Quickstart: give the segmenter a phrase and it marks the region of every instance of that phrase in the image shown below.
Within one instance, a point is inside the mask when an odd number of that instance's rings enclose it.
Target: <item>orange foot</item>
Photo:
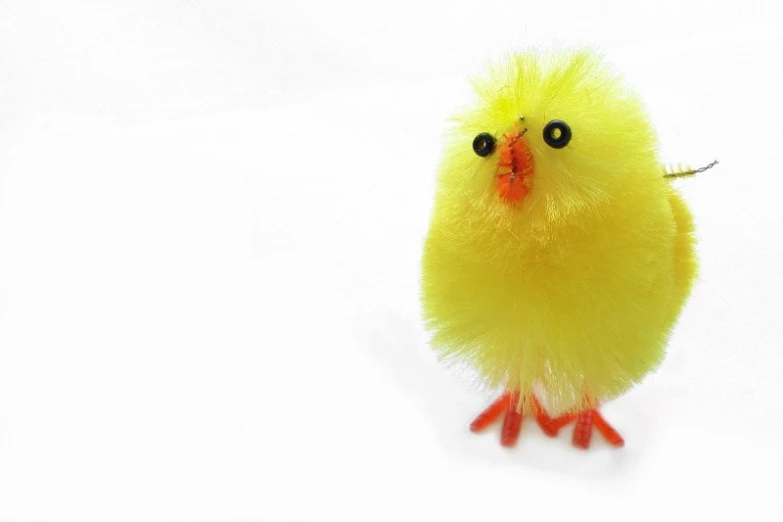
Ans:
[[[576,422],[573,434],[572,441],[573,445],[582,449],[589,449],[593,428],[594,426],[608,443],[616,447],[621,447],[625,444],[622,436],[604,419],[597,409],[591,410],[586,410],[578,414],[565,415],[554,419],[545,420],[546,427],[542,424],[542,428],[547,435],[556,436],[560,429],[575,420]]]
[[[471,431],[476,432],[482,431],[494,423],[499,417],[505,413],[501,434],[501,445],[505,447],[512,447],[516,445],[520,433],[523,416],[521,412],[517,411],[517,407],[519,400],[519,394],[514,392],[506,392],[482,412],[470,425]],[[536,421],[548,435],[553,436],[557,434],[550,425],[556,421],[548,417],[534,398]]]

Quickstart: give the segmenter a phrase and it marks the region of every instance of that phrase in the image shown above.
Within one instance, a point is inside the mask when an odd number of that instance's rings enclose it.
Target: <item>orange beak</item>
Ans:
[[[501,199],[510,204],[518,204],[529,192],[531,188],[531,180],[534,169],[534,163],[532,154],[523,137],[527,129],[515,134],[506,134],[499,150],[499,155],[497,176],[497,188]]]

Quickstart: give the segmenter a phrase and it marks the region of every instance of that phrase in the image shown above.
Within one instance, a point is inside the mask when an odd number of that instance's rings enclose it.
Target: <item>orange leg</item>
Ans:
[[[573,446],[583,449],[589,448],[594,426],[608,443],[616,447],[623,447],[624,441],[620,435],[603,417],[597,409],[590,409],[582,412],[577,415],[566,415],[551,420],[549,427],[553,429],[555,434],[563,427],[576,419],[572,440]]]
[[[504,411],[506,411],[510,402],[510,393],[505,393],[486,409],[471,423],[470,428],[472,432],[479,432],[491,425],[497,420]]]
[[[511,399],[509,402],[501,433],[501,445],[505,447],[512,447],[516,445],[520,433],[522,420],[522,416],[521,412],[517,411],[518,399],[518,394],[511,394]]]
[[[517,409],[519,401],[519,394],[515,392],[506,392],[476,417],[470,426],[471,431],[480,432],[490,426],[504,414],[505,415],[501,432],[501,445],[505,447],[512,447],[516,445],[520,434],[523,416]],[[557,420],[549,418],[534,397],[535,417],[537,422],[545,433],[551,436],[556,435],[559,428],[552,428],[552,424],[556,425]]]
[[[536,399],[533,399],[536,413],[536,419],[543,432],[550,437],[556,437],[560,429],[572,421],[576,417],[572,415],[566,415],[556,418],[549,417],[544,409]]]
[[[594,425],[608,443],[614,446],[619,447],[624,446],[624,440],[620,434],[604,419],[600,413],[596,410],[594,413]]]
[[[577,417],[572,439],[573,445],[582,449],[586,449],[589,448],[590,442],[592,436],[593,420],[593,410],[589,410],[582,413]]]

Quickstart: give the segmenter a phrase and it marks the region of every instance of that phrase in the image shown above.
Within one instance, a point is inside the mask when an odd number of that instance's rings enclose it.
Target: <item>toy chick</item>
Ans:
[[[562,427],[574,422],[573,445],[589,448],[593,427],[612,445],[623,446],[623,437],[602,417],[598,406],[626,392],[661,362],[669,335],[688,296],[697,271],[692,217],[686,204],[671,185],[670,179],[697,171],[665,171],[658,157],[656,135],[640,100],[596,53],[583,49],[575,52],[521,53],[495,65],[475,85],[477,101],[471,109],[457,117],[439,168],[435,201],[422,258],[422,309],[434,348],[445,360],[469,363],[489,385],[506,391],[471,424],[472,431],[480,431],[502,417],[501,445],[515,446],[524,415],[534,418],[546,434],[554,437]]]

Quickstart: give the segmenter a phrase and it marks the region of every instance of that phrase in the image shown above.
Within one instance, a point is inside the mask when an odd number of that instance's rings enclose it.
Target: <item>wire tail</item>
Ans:
[[[691,176],[703,172],[712,168],[718,164],[718,160],[715,160],[707,165],[696,169],[691,169],[689,165],[677,164],[676,166],[670,165],[664,166],[663,171],[664,171],[663,178],[675,178]]]

